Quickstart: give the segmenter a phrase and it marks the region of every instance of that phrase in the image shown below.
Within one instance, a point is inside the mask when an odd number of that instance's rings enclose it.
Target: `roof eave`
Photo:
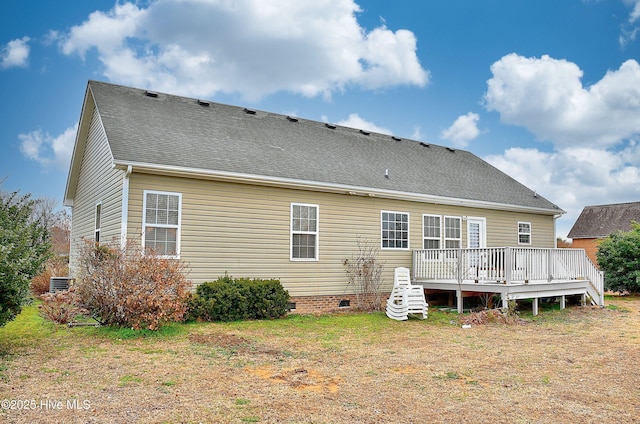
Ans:
[[[327,192],[366,197],[377,197],[389,199],[476,208],[508,211],[549,215],[561,215],[567,212],[559,208],[554,209],[533,207],[477,200],[448,197],[357,186],[314,181],[219,171],[213,170],[194,169],[185,167],[161,165],[130,161],[124,161],[114,160],[114,166],[125,168],[131,166],[134,172],[188,177],[192,178],[207,179],[257,185],[274,186],[295,189]]]

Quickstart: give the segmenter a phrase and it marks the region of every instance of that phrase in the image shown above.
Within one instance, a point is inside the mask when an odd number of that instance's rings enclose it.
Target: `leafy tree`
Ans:
[[[605,289],[617,292],[628,292],[634,294],[640,294],[640,223],[632,222],[632,229],[627,232],[618,231],[612,234],[601,242],[597,252],[598,264],[605,274]]]
[[[21,310],[22,305],[29,295],[29,285],[31,278],[39,273],[43,264],[49,256],[50,248],[49,232],[43,216],[38,214],[36,208],[38,201],[33,199],[28,195],[20,196],[18,192],[8,193],[0,192],[0,326],[13,319]]]

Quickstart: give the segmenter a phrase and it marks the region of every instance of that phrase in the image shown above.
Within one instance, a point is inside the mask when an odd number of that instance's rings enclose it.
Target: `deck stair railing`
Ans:
[[[495,248],[447,249],[427,249],[414,251],[413,278],[417,280],[449,281],[485,283],[524,284],[535,281],[551,283],[555,281],[586,280],[590,283],[587,291],[594,304],[604,305],[604,276],[591,261],[583,249],[560,249],[499,247]]]

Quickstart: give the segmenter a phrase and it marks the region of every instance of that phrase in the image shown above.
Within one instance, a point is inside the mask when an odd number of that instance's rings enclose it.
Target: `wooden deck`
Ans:
[[[456,291],[458,313],[463,311],[463,297],[470,294],[491,293],[500,294],[504,308],[510,300],[533,299],[533,308],[534,316],[538,311],[538,298],[560,297],[561,307],[565,306],[565,295],[582,295],[583,301],[604,306],[604,276],[590,260],[583,249],[549,249],[504,247],[500,248],[421,250],[414,250],[412,283],[421,285],[427,290],[439,290]]]

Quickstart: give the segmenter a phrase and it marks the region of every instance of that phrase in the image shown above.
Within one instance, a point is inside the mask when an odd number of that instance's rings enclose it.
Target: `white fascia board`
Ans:
[[[82,159],[80,156],[83,152],[86,142],[86,136],[89,130],[89,126],[91,121],[91,115],[95,107],[92,93],[89,85],[87,85],[77,130],[67,178],[63,200],[63,206],[72,207],[75,195],[77,174],[80,172],[79,167]]]
[[[368,197],[373,197],[436,204],[496,210],[553,215],[565,214],[566,210],[558,209],[538,208],[474,200],[380,189],[313,181],[264,176],[258,175],[209,170],[195,169],[184,167],[160,165],[128,161],[114,161],[114,166],[125,168],[132,166],[134,172],[176,176],[232,182],[255,185],[261,185],[304,190],[326,192]]]

